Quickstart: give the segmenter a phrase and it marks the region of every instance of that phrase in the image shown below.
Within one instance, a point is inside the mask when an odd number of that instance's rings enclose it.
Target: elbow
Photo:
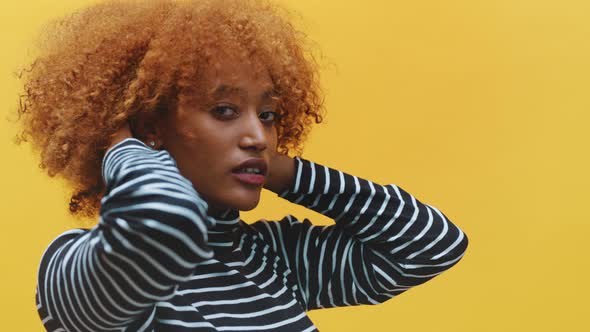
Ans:
[[[458,236],[455,240],[450,249],[442,257],[438,257],[437,261],[442,262],[446,262],[441,266],[446,266],[445,270],[450,268],[458,263],[464,256],[467,251],[469,244],[469,240],[467,236],[461,229],[457,228]]]
[[[423,257],[420,261],[417,266],[423,267],[430,272],[440,273],[451,268],[463,259],[469,245],[469,238],[462,230],[457,227],[453,227],[455,231],[449,231],[443,239],[437,243],[437,249],[433,253],[434,255],[427,258]]]
[[[463,231],[459,230],[461,232],[462,236],[459,243],[456,248],[453,252],[453,258],[455,258],[457,262],[463,258],[467,250],[469,244],[469,240],[467,236]]]
[[[468,243],[469,245],[469,240],[467,236],[464,232],[462,232],[464,237],[463,238],[459,246],[462,256],[467,251]]]
[[[466,233],[461,228],[451,221],[443,214],[439,212],[442,219],[447,225],[448,228],[441,233],[442,239],[440,243],[444,249],[433,257],[431,258],[435,261],[440,262],[446,262],[447,267],[449,268],[454,265],[463,258],[469,245],[469,239]]]

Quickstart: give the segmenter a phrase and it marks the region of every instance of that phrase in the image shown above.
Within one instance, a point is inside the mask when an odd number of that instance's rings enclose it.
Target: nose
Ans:
[[[242,118],[244,120],[242,124],[243,128],[242,134],[240,140],[240,147],[244,149],[253,149],[257,151],[262,151],[267,148],[267,135],[266,130],[264,125],[259,118],[257,112],[253,111],[251,112],[246,112]]]

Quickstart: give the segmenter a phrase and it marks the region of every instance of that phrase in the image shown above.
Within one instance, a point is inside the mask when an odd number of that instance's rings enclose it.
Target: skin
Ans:
[[[215,215],[229,208],[245,211],[254,209],[259,204],[261,191],[263,187],[278,194],[291,185],[295,174],[295,164],[292,158],[277,153],[276,110],[276,100],[272,94],[273,87],[271,79],[264,67],[233,57],[221,57],[222,61],[218,67],[210,66],[204,69],[200,84],[201,92],[188,96],[179,96],[177,111],[171,112],[149,129],[145,126],[140,129],[146,131],[147,142],[151,140],[156,142],[155,149],[166,149],[176,161],[181,174],[191,181],[194,187],[209,205],[209,213]],[[236,179],[231,170],[249,158],[262,158],[267,162],[268,170],[264,185],[245,184]],[[128,125],[120,129],[113,138],[111,146],[128,137],[132,137]]]

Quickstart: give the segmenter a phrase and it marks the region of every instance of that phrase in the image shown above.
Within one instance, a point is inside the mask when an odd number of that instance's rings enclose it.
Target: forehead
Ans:
[[[263,94],[273,89],[273,83],[268,69],[259,61],[233,55],[227,56],[220,56],[210,61],[202,70],[200,74],[200,84],[206,94],[210,95],[229,94],[249,94],[258,95]]]

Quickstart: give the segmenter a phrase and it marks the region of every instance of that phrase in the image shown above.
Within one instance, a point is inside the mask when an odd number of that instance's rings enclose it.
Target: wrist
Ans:
[[[295,174],[295,159],[284,155],[279,154],[274,157],[271,162],[267,176],[267,180],[264,185],[264,188],[269,190],[277,194],[277,195],[281,193],[292,186],[294,180]]]

